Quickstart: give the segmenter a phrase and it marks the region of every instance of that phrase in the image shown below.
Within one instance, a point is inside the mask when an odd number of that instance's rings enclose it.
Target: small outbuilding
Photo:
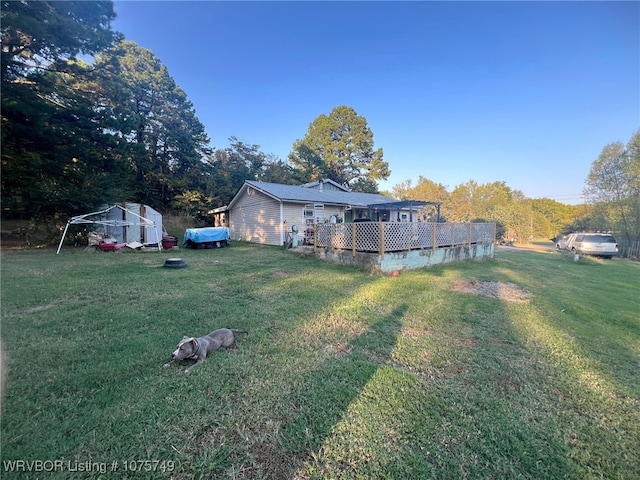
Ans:
[[[57,253],[59,253],[68,230],[71,225],[94,225],[93,237],[102,239],[109,238],[116,244],[152,245],[160,250],[162,249],[161,243],[163,230],[162,215],[152,208],[146,205],[137,203],[126,203],[107,206],[98,211],[72,217],[67,222],[58,247]]]

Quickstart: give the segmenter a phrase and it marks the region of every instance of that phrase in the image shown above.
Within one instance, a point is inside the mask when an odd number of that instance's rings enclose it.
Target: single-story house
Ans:
[[[213,210],[214,225],[229,227],[231,239],[269,245],[283,245],[287,239],[287,235],[294,230],[298,231],[301,239],[311,230],[313,224],[329,222],[339,223],[370,219],[374,221],[419,221],[418,209],[426,205],[437,206],[439,216],[439,204],[431,202],[409,201],[400,202],[381,194],[354,192],[331,180],[321,180],[298,186],[252,181],[246,181],[228,205]]]

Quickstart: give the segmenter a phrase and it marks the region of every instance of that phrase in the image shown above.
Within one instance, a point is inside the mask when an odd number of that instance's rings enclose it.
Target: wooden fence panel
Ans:
[[[620,256],[626,258],[632,259],[636,259],[640,258],[640,241],[634,241],[627,244],[619,244],[620,248]]]

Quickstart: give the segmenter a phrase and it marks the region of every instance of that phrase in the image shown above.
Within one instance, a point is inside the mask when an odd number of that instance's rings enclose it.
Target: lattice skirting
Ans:
[[[389,252],[439,248],[451,246],[493,243],[495,236],[495,224],[491,223],[414,223],[392,222],[364,222],[360,223],[320,224],[315,226],[315,243],[317,247],[357,251],[358,252]]]

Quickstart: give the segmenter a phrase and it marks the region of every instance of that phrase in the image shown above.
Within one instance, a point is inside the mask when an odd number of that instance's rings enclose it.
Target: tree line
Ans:
[[[387,179],[391,172],[381,149],[376,147],[366,119],[347,106],[338,106],[314,119],[303,139],[296,140],[286,161],[261,151],[259,145],[249,145],[231,136],[227,148],[213,148],[203,126],[185,92],[175,82],[162,62],[151,52],[126,39],[110,27],[115,15],[112,2],[2,1],[1,103],[2,111],[2,218],[34,219],[40,224],[55,226],[65,222],[69,216],[84,213],[106,203],[129,201],[149,204],[160,211],[191,216],[195,223],[206,222],[210,208],[228,203],[246,179],[289,184],[299,184],[327,177],[356,191],[376,192],[378,181]],[[420,176],[415,185],[410,179],[392,188],[390,194],[396,198],[442,202],[443,217],[448,221],[496,221],[501,236],[525,240],[531,237],[551,237],[568,230],[613,230],[628,241],[640,241],[640,137],[637,133],[626,146],[618,142],[605,147],[586,180],[587,204],[573,207],[548,199],[529,199],[503,182],[480,184],[472,180],[451,189]]]
[[[201,217],[213,206],[227,203],[247,179],[295,184],[319,178],[331,178],[356,190],[376,189],[376,180],[387,178],[390,172],[380,149],[374,149],[373,134],[362,117],[349,107],[338,106],[328,115],[322,115],[311,124],[308,135],[294,144],[288,162],[260,151],[259,146],[246,144],[232,136],[228,148],[214,149],[186,94],[176,83],[160,60],[151,52],[124,38],[109,27],[115,16],[112,2],[65,2],[23,1],[2,3],[2,191],[3,217],[48,219],[82,213],[101,204],[126,200],[145,203],[165,212],[176,211]]]
[[[446,220],[457,222],[490,221],[498,224],[498,237],[526,241],[531,238],[550,238],[576,231],[591,231],[614,232],[621,244],[628,245],[640,241],[640,129],[632,137],[625,146],[621,141],[606,145],[597,159],[593,162],[585,184],[584,194],[586,201],[583,205],[566,205],[551,199],[528,199],[520,191],[512,189],[503,182],[480,184],[472,180],[457,186],[450,191],[443,185],[420,176],[416,184],[409,180],[393,187],[392,193],[395,198],[441,202]]]

